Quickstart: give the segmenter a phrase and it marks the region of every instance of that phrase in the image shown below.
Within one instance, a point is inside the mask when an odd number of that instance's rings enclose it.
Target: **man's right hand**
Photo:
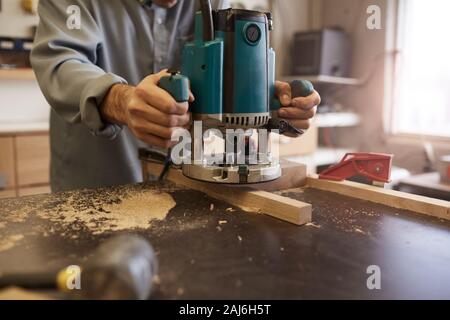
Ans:
[[[177,103],[169,93],[159,87],[158,84],[161,78],[169,75],[166,70],[159,73],[148,76],[136,87],[125,85],[114,85],[110,90],[101,107],[101,113],[104,120],[116,124],[127,125],[133,134],[142,141],[151,145],[166,148],[174,146],[176,142],[171,141],[172,135],[177,128],[189,128],[191,124],[191,115],[188,110],[190,104],[186,103]],[[190,102],[193,102],[194,98],[191,93]]]

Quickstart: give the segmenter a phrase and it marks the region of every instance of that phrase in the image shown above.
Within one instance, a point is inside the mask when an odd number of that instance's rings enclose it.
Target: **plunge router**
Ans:
[[[188,102],[190,88],[195,97],[195,101],[190,107],[194,121],[201,121],[203,130],[216,129],[223,133],[230,129],[244,131],[245,152],[236,148],[231,152],[227,150],[223,152],[223,164],[211,164],[207,155],[203,153],[191,163],[182,165],[183,174],[190,178],[208,182],[232,184],[245,184],[265,182],[277,179],[281,176],[281,167],[278,160],[270,153],[270,138],[265,146],[259,145],[257,163],[250,161],[251,137],[255,129],[265,129],[294,137],[300,136],[303,132],[295,128],[288,122],[278,118],[278,111],[281,106],[279,100],[275,98],[275,52],[270,46],[270,32],[273,28],[272,14],[247,10],[228,9],[212,11],[210,1],[200,1],[202,10],[195,15],[195,40],[186,44],[183,51],[181,72],[171,72],[171,76],[162,78],[159,86],[167,91],[179,102]],[[291,84],[293,97],[307,97],[315,90],[309,81],[295,81]],[[196,150],[195,144],[205,142],[192,139],[192,150]],[[244,156],[245,162],[238,161]]]

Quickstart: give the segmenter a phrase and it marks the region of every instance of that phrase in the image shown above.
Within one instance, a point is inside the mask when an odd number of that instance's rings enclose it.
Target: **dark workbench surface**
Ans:
[[[309,189],[284,193],[290,197],[313,204],[313,224],[299,227],[262,215],[245,213],[223,202],[215,200],[195,191],[176,188],[170,185],[146,185],[15,199],[0,201],[0,270],[4,272],[42,270],[81,263],[101,241],[115,234],[130,231],[148,238],[159,254],[160,266],[160,282],[153,297],[166,299],[272,299],[333,298],[450,298],[450,223],[330,193]],[[374,292],[367,289],[366,282],[369,275],[365,272],[370,264],[381,267],[382,289]]]

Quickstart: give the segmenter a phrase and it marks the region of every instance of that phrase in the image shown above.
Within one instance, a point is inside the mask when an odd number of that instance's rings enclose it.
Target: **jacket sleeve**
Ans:
[[[105,123],[100,116],[99,108],[110,88],[115,84],[126,84],[125,80],[116,75],[106,72],[97,66],[97,51],[102,45],[102,32],[93,17],[89,0],[40,0],[38,9],[40,20],[33,49],[31,53],[31,62],[39,83],[41,90],[54,111],[63,119],[69,123],[74,124],[83,123],[93,134],[107,138],[114,139],[121,130],[120,126]],[[77,28],[76,22],[81,22]]]

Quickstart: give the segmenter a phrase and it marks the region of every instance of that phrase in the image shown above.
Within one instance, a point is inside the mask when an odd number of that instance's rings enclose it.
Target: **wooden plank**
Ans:
[[[312,221],[312,205],[260,190],[256,190],[245,186],[237,186],[221,185],[197,181],[185,177],[180,170],[171,169],[167,175],[166,179],[184,187],[200,191],[216,199],[225,201],[242,209],[249,212],[258,212],[298,225],[303,225]],[[147,168],[146,172],[157,177],[162,170],[163,166],[159,164],[149,163],[144,161],[143,166]]]
[[[0,193],[0,199],[11,198],[17,197],[16,196],[16,191],[14,190],[1,190]]]
[[[32,80],[36,81],[36,77],[32,69],[30,68],[23,68],[21,69],[1,70],[0,71],[0,80]]]
[[[45,185],[49,183],[50,148],[48,135],[43,135],[39,136],[21,136],[16,138],[17,152],[18,183],[19,187],[25,187],[37,185]]]
[[[16,183],[15,179],[14,166],[14,144],[13,137],[7,137],[5,138],[0,138],[0,174],[5,181],[6,182],[5,186],[4,186],[0,186],[0,190],[2,187],[7,188],[14,188]]]
[[[281,159],[282,173],[282,177],[274,181],[263,183],[258,184],[253,187],[255,189],[270,192],[280,191],[288,189],[297,188],[305,185],[306,181],[307,173],[307,169],[306,165],[288,161]]]
[[[337,182],[325,180],[321,180],[316,176],[311,176],[306,179],[307,186],[320,190],[332,192],[351,197],[389,206],[394,208],[407,210],[446,220],[450,220],[450,202],[396,191],[383,189],[378,187],[366,185],[349,181]]]
[[[51,192],[50,186],[41,186],[37,187],[23,188],[19,189],[19,197],[36,195],[46,194],[50,194]]]

